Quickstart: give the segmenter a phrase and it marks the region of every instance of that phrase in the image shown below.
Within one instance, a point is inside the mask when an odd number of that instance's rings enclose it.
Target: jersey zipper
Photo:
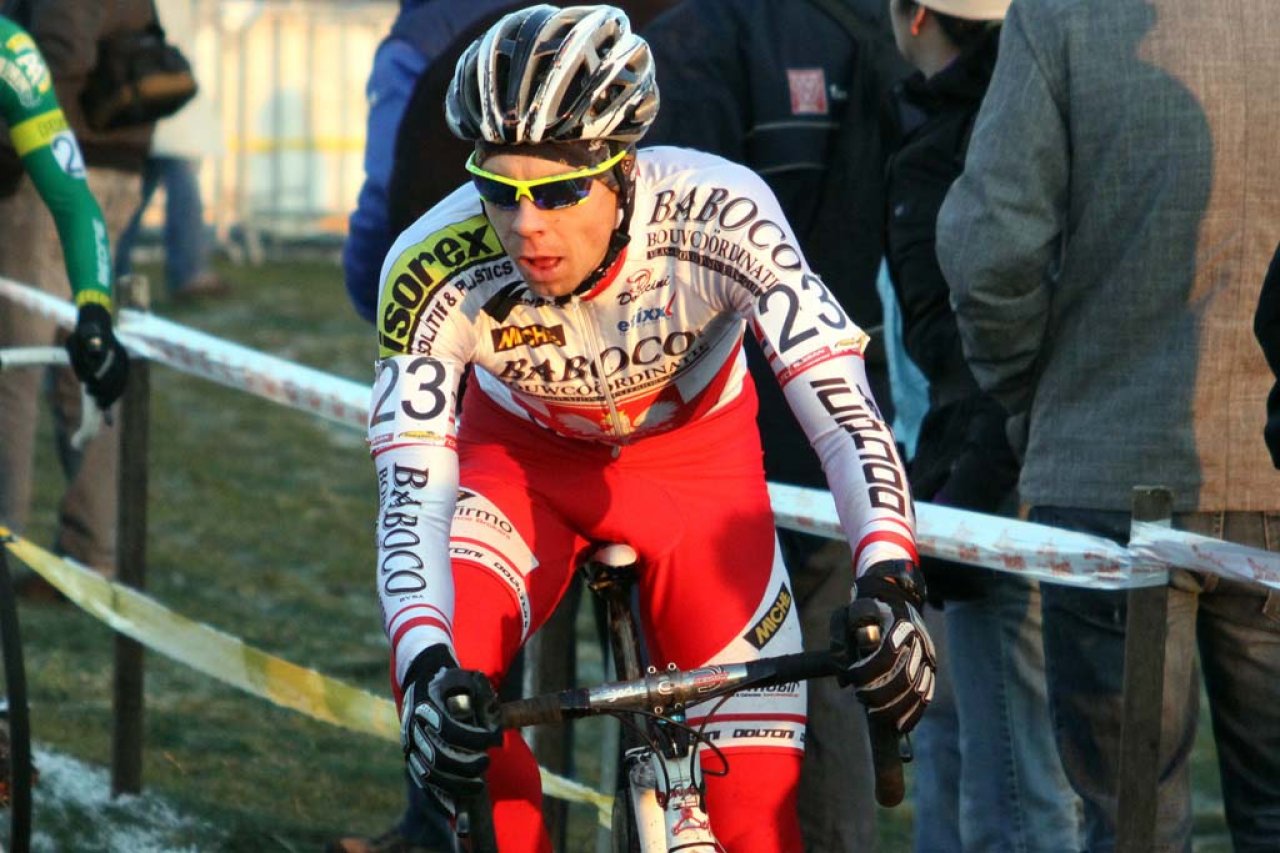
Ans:
[[[614,398],[609,389],[602,356],[603,348],[595,320],[585,303],[580,299],[575,297],[572,303],[580,318],[581,326],[589,348],[592,362],[595,366],[600,390],[608,409],[614,437],[621,441],[625,440],[623,421]],[[621,448],[614,446],[614,457],[618,456]]]

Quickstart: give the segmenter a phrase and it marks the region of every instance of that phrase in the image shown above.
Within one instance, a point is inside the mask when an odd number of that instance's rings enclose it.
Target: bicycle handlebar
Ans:
[[[651,712],[659,714],[716,698],[750,687],[762,687],[836,674],[840,668],[830,651],[796,653],[741,663],[709,665],[686,671],[675,670],[653,671],[640,679],[608,683],[594,687],[571,689],[552,694],[502,703],[499,717],[504,728],[518,728],[613,712]]]
[[[520,728],[615,712],[650,712],[659,714],[716,698],[748,688],[763,687],[835,675],[843,668],[831,651],[816,651],[769,657],[737,664],[710,665],[686,671],[672,670],[652,672],[640,679],[608,683],[594,687],[578,688],[502,703],[498,710],[502,728]],[[898,733],[890,726],[868,716],[870,740],[875,776],[877,802],[886,807],[897,806],[904,799],[903,753]],[[863,626],[858,635],[860,652],[868,642],[874,647],[879,640],[868,636],[875,626]]]
[[[69,365],[69,357],[64,349],[54,346],[29,346],[27,347],[15,347],[0,349],[0,370],[18,367],[31,367],[55,365]]]

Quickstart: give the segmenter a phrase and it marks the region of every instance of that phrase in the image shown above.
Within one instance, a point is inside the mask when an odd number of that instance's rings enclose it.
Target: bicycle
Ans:
[[[505,729],[557,723],[591,716],[614,715],[623,723],[622,764],[613,813],[613,849],[619,853],[665,853],[669,851],[722,851],[703,806],[698,745],[718,753],[715,743],[701,734],[719,706],[713,707],[697,730],[685,722],[686,707],[727,698],[735,693],[836,675],[847,661],[847,651],[839,649],[788,654],[739,663],[707,665],[684,671],[643,665],[643,647],[632,607],[632,591],[637,578],[638,558],[628,545],[608,543],[599,546],[580,568],[589,588],[604,600],[611,648],[619,681],[500,703],[496,708],[472,708],[467,693],[445,697],[451,713],[461,717],[495,722]],[[902,762],[910,760],[909,744],[893,730],[870,719],[877,802],[891,808],[902,801],[904,790]],[[487,790],[458,802],[456,830],[463,850],[472,853],[496,853],[493,819]],[[858,655],[865,655],[879,645],[880,625],[866,624],[857,629]],[[729,771],[727,758],[720,753],[724,773]]]

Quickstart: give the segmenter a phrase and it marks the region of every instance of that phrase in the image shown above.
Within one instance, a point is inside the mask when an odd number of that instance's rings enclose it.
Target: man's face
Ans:
[[[582,204],[557,210],[539,210],[529,198],[522,198],[515,209],[503,209],[486,202],[485,211],[505,250],[515,261],[530,289],[539,296],[549,298],[572,293],[602,261],[617,220],[618,202],[616,193],[598,180],[593,180],[589,197]],[[518,180],[530,180],[573,172],[575,167],[523,154],[499,153],[480,164],[487,172]]]

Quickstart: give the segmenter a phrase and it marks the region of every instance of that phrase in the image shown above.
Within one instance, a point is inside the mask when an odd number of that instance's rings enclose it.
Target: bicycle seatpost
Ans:
[[[582,564],[581,570],[589,588],[605,602],[610,644],[618,678],[628,680],[642,677],[644,670],[640,637],[631,608],[632,591],[637,580],[639,559],[634,549],[625,544],[612,543],[599,546]]]

